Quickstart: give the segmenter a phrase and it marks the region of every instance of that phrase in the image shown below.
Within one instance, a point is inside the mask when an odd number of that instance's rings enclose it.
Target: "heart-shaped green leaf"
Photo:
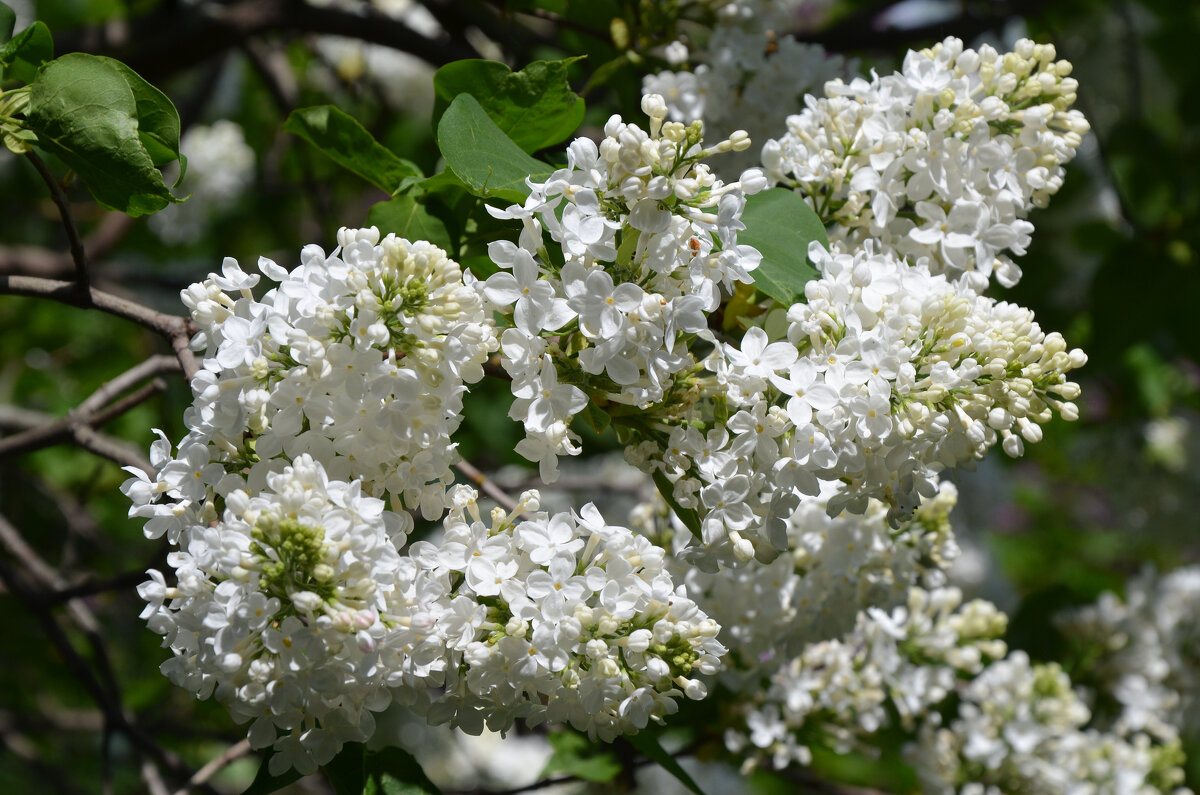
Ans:
[[[528,155],[518,146],[492,121],[476,99],[468,94],[460,94],[451,103],[438,123],[437,138],[439,148],[449,167],[473,194],[486,198],[493,197],[512,202],[522,202],[530,192],[525,180],[530,177],[535,181],[544,180],[554,171],[553,167]]]
[[[784,307],[803,299],[804,285],[819,274],[807,259],[808,244],[815,240],[827,246],[828,242],[824,227],[817,215],[798,194],[783,188],[773,188],[749,197],[741,219],[747,228],[738,233],[737,243],[751,245],[762,254],[762,262],[752,274],[755,286]]]
[[[136,216],[151,213],[179,200],[172,195],[157,167],[179,157],[179,119],[173,105],[164,95],[123,64],[109,58],[81,53],[70,53],[40,66],[31,85],[27,124],[38,136],[38,146],[60,158],[80,176],[100,205]]]
[[[572,91],[567,80],[567,70],[579,57],[555,61],[534,61],[518,72],[497,61],[474,59],[456,61],[440,68],[434,78],[435,97],[434,118],[435,130],[441,117],[454,98],[463,93],[474,96],[491,119],[523,152],[532,153],[563,141],[579,127],[585,112],[585,101]]]

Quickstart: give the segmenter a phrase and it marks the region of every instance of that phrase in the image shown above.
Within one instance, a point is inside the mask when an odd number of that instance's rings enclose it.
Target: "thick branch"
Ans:
[[[167,338],[175,351],[186,377],[189,381],[198,369],[198,365],[189,345],[191,338],[197,330],[189,318],[156,311],[137,302],[91,288],[82,293],[74,283],[36,277],[0,275],[0,294],[8,294],[46,298],[82,308],[93,308],[130,320]]]
[[[344,36],[401,50],[437,66],[465,58],[477,58],[481,55],[468,44],[445,36],[435,39],[426,37],[404,23],[379,13],[364,15],[334,7],[314,7],[298,0],[242,0],[225,4],[163,4],[159,10],[129,21],[124,26],[108,26],[56,35],[56,48],[64,52],[82,50],[117,56],[137,72],[153,82],[167,75],[186,70],[229,48],[238,46],[250,39],[274,31]]]

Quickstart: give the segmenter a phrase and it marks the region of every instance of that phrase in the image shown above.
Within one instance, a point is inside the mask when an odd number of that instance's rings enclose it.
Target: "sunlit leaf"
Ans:
[[[451,103],[439,122],[437,132],[438,145],[450,169],[475,195],[502,199],[513,202],[522,202],[529,192],[525,179],[543,180],[553,172],[553,167],[526,154],[490,119],[477,100],[469,94],[460,94]]]
[[[363,178],[392,195],[398,192],[408,178],[422,177],[420,170],[415,164],[396,155],[377,141],[358,121],[330,104],[298,109],[291,113],[283,126],[284,130],[295,134],[307,141],[339,165]]]
[[[568,67],[580,58],[556,61],[534,61],[518,72],[497,61],[476,59],[460,60],[441,67],[434,78],[435,98],[434,127],[455,97],[463,93],[473,95],[496,125],[523,151],[531,153],[563,141],[578,128],[584,116],[585,106],[584,100],[572,91],[567,80]]]
[[[819,274],[807,259],[808,244],[814,240],[828,246],[825,230],[818,216],[798,194],[783,188],[774,188],[749,197],[741,219],[747,228],[738,234],[737,243],[751,245],[762,254],[761,264],[752,274],[755,286],[785,307],[803,298],[805,284]]]

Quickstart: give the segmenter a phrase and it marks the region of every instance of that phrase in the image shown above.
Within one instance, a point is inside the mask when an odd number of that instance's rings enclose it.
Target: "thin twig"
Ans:
[[[50,189],[52,199],[57,207],[68,238],[70,252],[75,266],[76,283],[81,297],[90,296],[90,277],[85,248],[72,215],[68,198],[57,180],[46,165],[32,148],[25,154]]]
[[[248,755],[251,751],[249,739],[242,739],[211,760],[198,770],[184,786],[177,791],[174,795],[186,795],[190,789],[206,782],[214,775],[234,761]]]
[[[76,411],[82,414],[94,414],[120,394],[149,377],[179,371],[179,363],[173,358],[162,355],[154,355],[143,361],[100,386],[90,396],[80,403]]]
[[[48,607],[41,600],[35,584],[43,590],[57,591],[64,584],[61,574],[38,556],[6,518],[0,515],[0,542],[22,566],[19,573],[0,557],[0,579],[11,593],[32,614],[59,654],[70,673],[88,692],[105,717],[105,727],[127,736],[137,751],[145,753],[156,763],[171,771],[178,780],[189,780],[194,774],[182,760],[159,745],[130,719],[125,712],[98,622],[84,603],[78,599],[67,602],[68,611],[88,640],[106,686],[70,640]],[[206,792],[216,792],[205,783],[200,787]]]
[[[63,587],[44,593],[39,596],[43,604],[50,606],[64,603],[70,600],[94,595],[111,591],[120,591],[134,588],[146,580],[146,575],[144,571],[138,570],[124,572],[115,576],[103,579],[88,579],[73,585]]]
[[[458,470],[480,488],[486,494],[494,500],[502,507],[511,512],[516,509],[517,503],[502,489],[489,479],[477,468],[465,460],[460,460],[455,465]]]
[[[142,455],[125,443],[99,434],[96,429],[166,388],[165,382],[157,378],[131,394],[106,406],[119,394],[145,378],[179,369],[179,363],[171,357],[156,354],[102,385],[64,417],[37,424],[13,435],[0,439],[0,458],[38,450],[68,440],[72,440],[93,452],[122,464],[136,466],[150,473],[149,464]]]
[[[167,338],[176,354],[188,381],[198,371],[198,363],[189,346],[192,337],[198,330],[189,318],[157,311],[134,301],[92,288],[81,292],[75,283],[36,277],[0,274],[0,294],[9,294],[45,298],[81,308],[94,308],[134,322]]]

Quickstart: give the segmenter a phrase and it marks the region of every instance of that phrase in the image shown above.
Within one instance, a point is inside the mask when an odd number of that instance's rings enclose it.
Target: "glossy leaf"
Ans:
[[[574,133],[583,120],[585,105],[584,100],[572,91],[567,80],[568,67],[578,58],[556,61],[534,61],[518,72],[513,72],[502,62],[477,59],[460,60],[443,66],[434,77],[435,98],[434,127],[454,98],[463,93],[474,96],[491,119],[523,151],[531,153],[561,142]]]
[[[548,737],[554,752],[543,768],[539,778],[544,778],[555,773],[563,773],[586,781],[597,782],[609,782],[621,771],[620,761],[605,746],[591,743],[586,737],[571,731],[552,732]]]
[[[37,21],[9,40],[0,49],[0,65],[5,79],[13,79],[28,83],[33,83],[38,67],[53,58],[53,40],[49,29],[43,22]]]
[[[553,167],[530,156],[514,143],[489,117],[477,100],[469,94],[460,94],[451,103],[438,123],[437,136],[439,148],[449,167],[473,194],[487,198],[492,197],[511,202],[522,202],[529,192],[525,179],[530,176],[536,181],[543,180],[553,172]]]
[[[16,19],[15,12],[6,4],[0,2],[0,43],[7,43],[11,38],[14,30]]]
[[[299,780],[302,776],[296,770],[291,768],[278,776],[270,774],[269,769],[270,760],[274,754],[274,750],[269,750],[261,763],[255,778],[242,795],[268,795]]]
[[[738,243],[751,245],[762,254],[761,264],[752,274],[755,285],[760,291],[773,298],[783,307],[803,299],[805,284],[819,275],[807,258],[808,244],[815,240],[827,246],[828,242],[824,227],[817,215],[798,194],[783,188],[772,188],[748,198],[742,219],[747,228],[738,234]]]
[[[155,165],[159,167],[181,158],[180,143],[180,120],[177,110],[168,97],[123,63],[114,59],[109,59],[109,64],[123,75],[133,94],[137,113],[139,138]],[[176,184],[182,179],[182,169]]]
[[[677,760],[664,750],[656,737],[647,730],[627,737],[630,743],[636,748],[667,771],[692,792],[696,795],[705,795],[695,781],[682,767]]]
[[[70,53],[40,67],[32,84],[26,123],[38,136],[38,146],[60,158],[84,180],[95,199],[103,206],[137,216],[152,213],[176,201],[156,166],[169,162],[168,152],[178,153],[178,117],[168,99],[125,66],[109,58],[81,53]],[[143,110],[147,113],[144,125],[139,115]]]
[[[410,192],[387,201],[378,203],[370,208],[367,218],[368,224],[378,227],[382,234],[393,233],[410,241],[425,240],[444,249],[453,258],[457,252],[453,237],[444,222],[430,213],[425,203]]]
[[[381,144],[357,121],[331,104],[298,109],[292,112],[283,125],[283,129],[299,136],[310,143],[335,162],[392,195],[402,190],[409,178],[422,176],[419,168],[412,162],[399,157]]]

